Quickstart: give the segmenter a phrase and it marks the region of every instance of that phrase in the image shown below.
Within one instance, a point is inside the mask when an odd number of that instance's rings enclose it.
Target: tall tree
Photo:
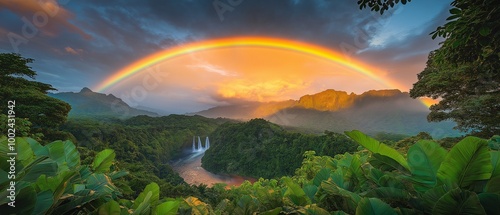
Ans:
[[[410,91],[410,96],[414,98],[421,97],[431,97],[435,99],[441,98],[440,102],[430,107],[431,112],[428,116],[429,121],[455,120],[458,130],[467,132],[471,131],[481,136],[486,137],[500,133],[500,20],[500,5],[499,1],[481,0],[454,0],[451,4],[450,16],[447,18],[448,22],[431,33],[433,39],[437,37],[446,38],[440,48],[430,53],[428,59],[426,68],[418,76],[418,80]],[[361,0],[357,3],[363,8],[368,7],[381,13],[400,2],[405,5],[406,1],[390,0]]]
[[[28,64],[33,62],[33,59],[25,58],[18,54],[12,53],[0,53],[0,107],[2,114],[6,114],[8,109],[7,104],[8,101],[15,101],[15,105],[14,109],[16,118],[27,118],[32,124],[35,132],[41,132],[56,128],[66,121],[67,115],[71,108],[70,105],[62,101],[48,96],[47,94],[49,90],[55,90],[51,85],[31,80],[26,79],[26,77],[32,79],[36,76],[36,72],[32,70]]]

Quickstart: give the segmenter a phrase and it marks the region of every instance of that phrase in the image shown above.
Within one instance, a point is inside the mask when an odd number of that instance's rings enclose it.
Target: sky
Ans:
[[[302,95],[315,93],[328,89],[359,93],[372,89],[399,89],[407,92],[417,79],[416,75],[424,69],[429,52],[438,48],[440,39],[432,40],[429,34],[449,16],[450,1],[416,0],[391,10],[383,15],[367,10],[360,10],[355,0],[190,0],[176,1],[154,0],[133,1],[117,0],[102,1],[94,0],[83,1],[69,0],[28,0],[22,1],[0,0],[0,52],[14,52],[36,60],[30,65],[38,74],[35,80],[51,84],[61,92],[77,92],[85,86],[95,90],[109,77],[131,64],[152,54],[202,41],[224,38],[243,37],[279,38],[320,47],[342,55],[345,61],[353,62],[373,72],[382,82],[348,68],[341,64],[304,53],[267,47],[230,47],[192,52],[154,64],[101,91],[120,97],[132,106],[149,107],[171,113],[183,113],[197,111],[211,107],[249,101],[274,101],[288,99],[297,99]]]

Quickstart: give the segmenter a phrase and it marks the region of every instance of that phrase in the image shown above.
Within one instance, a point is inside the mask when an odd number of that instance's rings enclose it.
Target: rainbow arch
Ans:
[[[103,91],[107,89],[122,80],[146,68],[162,61],[170,59],[194,52],[213,49],[232,47],[264,47],[288,50],[308,54],[329,60],[340,64],[357,72],[361,73],[382,84],[388,87],[396,87],[397,85],[388,79],[383,80],[373,72],[373,70],[358,62],[346,60],[343,54],[318,46],[306,43],[286,39],[263,37],[234,37],[232,38],[227,38],[208,40],[181,45],[173,48],[160,51],[143,58],[121,69],[100,83],[96,88],[97,91]]]
[[[228,38],[214,39],[190,43],[157,52],[152,54],[132,63],[116,72],[97,85],[95,88],[98,92],[102,92],[119,82],[135,74],[148,67],[160,62],[184,55],[195,52],[206,50],[233,47],[265,47],[293,51],[319,57],[337,63],[345,67],[362,74],[383,85],[389,88],[400,88],[398,84],[387,78],[382,78],[374,72],[376,70],[354,60],[349,60],[345,58],[344,54],[312,44],[287,39],[267,37],[232,37]],[[424,105],[429,106],[428,104],[423,102]]]

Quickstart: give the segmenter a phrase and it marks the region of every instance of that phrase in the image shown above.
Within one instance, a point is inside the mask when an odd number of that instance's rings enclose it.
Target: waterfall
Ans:
[[[195,142],[195,136],[193,136],[192,148],[192,152],[195,152],[196,151]]]
[[[193,136],[192,149],[192,153],[199,152],[203,152],[211,147],[210,146],[209,138],[208,136],[206,137],[204,146],[203,147],[202,142],[200,136],[198,136],[198,142],[196,145],[196,136]]]
[[[196,151],[202,151],[203,149],[201,140],[199,136],[198,137],[198,150]]]

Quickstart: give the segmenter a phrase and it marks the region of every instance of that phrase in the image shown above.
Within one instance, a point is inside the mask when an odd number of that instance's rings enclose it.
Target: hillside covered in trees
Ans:
[[[227,123],[220,126],[211,134],[213,144],[210,149],[206,151],[202,159],[202,167],[212,172],[254,177],[275,178],[288,175],[292,175],[296,169],[300,166],[304,152],[313,150],[319,155],[326,155],[333,156],[337,154],[342,154],[346,152],[354,152],[357,147],[354,142],[343,135],[331,132],[327,132],[323,135],[318,135],[295,133],[289,132],[277,125],[261,119],[254,119],[244,123]]]

